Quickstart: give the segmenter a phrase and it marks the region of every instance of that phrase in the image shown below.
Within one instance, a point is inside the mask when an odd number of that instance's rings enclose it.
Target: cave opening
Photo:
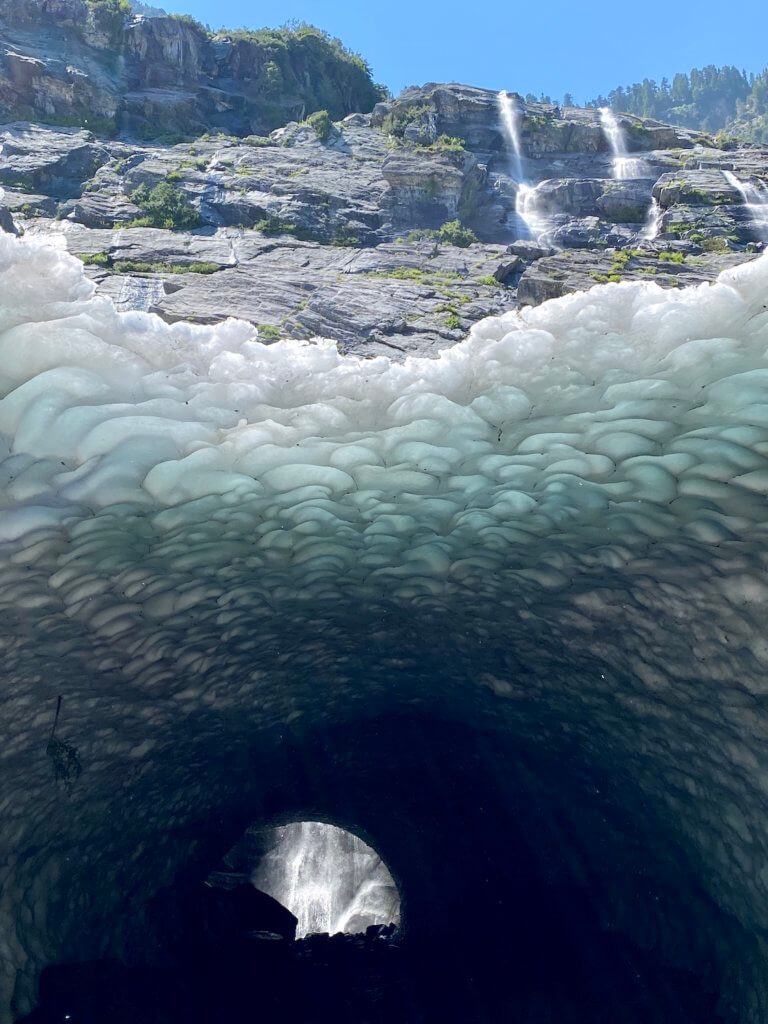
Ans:
[[[289,727],[248,739],[242,758],[235,749],[216,755],[216,771],[239,772],[229,804],[200,817],[180,840],[188,853],[168,884],[150,897],[146,879],[125,900],[144,899],[155,947],[127,950],[125,975],[107,961],[49,968],[43,972],[41,1005],[30,1020],[90,1024],[107,1012],[118,1023],[139,1016],[166,1024],[201,1019],[227,1024],[248,1018],[255,1005],[288,1021],[496,1021],[509,1018],[532,1024],[556,1018],[568,1024],[714,1022],[731,1019],[721,1000],[725,961],[740,945],[739,931],[692,878],[690,859],[658,807],[654,807],[616,757],[616,749],[595,724],[588,743],[571,733],[572,717],[547,723],[547,742],[525,714],[511,742],[508,726],[489,717],[460,722],[435,711],[405,709],[363,715],[350,724],[297,720]],[[271,861],[283,864],[309,838],[322,851],[320,825],[356,838],[385,863],[402,904],[402,928],[373,927],[356,934],[297,934],[276,917],[257,926],[226,911],[211,931],[205,885],[255,883],[281,906],[290,883]]]
[[[319,821],[294,821],[269,828],[249,828],[207,879],[209,885],[233,885],[243,880],[275,899],[296,917],[295,937],[302,938],[312,934],[363,933],[369,928],[400,924],[400,901],[395,882],[382,859],[364,840],[336,825]]]
[[[285,860],[307,836],[307,823],[334,822],[336,831],[363,837],[391,869],[392,882],[402,899],[403,924],[396,932],[374,928],[365,935],[300,936],[282,962],[272,945],[259,966],[227,948],[226,969],[218,961],[213,988],[220,993],[222,973],[232,999],[209,1010],[228,1020],[243,1013],[257,977],[262,997],[290,1020],[429,1020],[494,1021],[506,1017],[534,1024],[550,1018],[587,1024],[616,1019],[635,1024],[689,1020],[702,1024],[730,1019],[722,1001],[725,960],[741,942],[738,927],[716,908],[693,876],[689,855],[660,806],[654,806],[617,757],[615,742],[594,723],[588,742],[571,732],[575,718],[563,711],[562,720],[539,723],[524,714],[512,741],[507,726],[487,715],[463,723],[431,710],[364,713],[351,724],[296,721],[248,750],[248,771],[260,780],[258,807],[245,789],[243,803],[209,819],[193,873],[177,880],[169,895],[173,904],[187,903],[215,849],[217,868],[242,874],[269,892],[270,852]],[[271,894],[288,907],[286,878],[277,872]],[[233,845],[224,839],[256,812],[256,818]],[[175,935],[168,940],[188,963],[194,956]],[[203,955],[210,972],[213,952]],[[182,934],[196,934],[187,921]],[[494,705],[489,691],[486,712]]]

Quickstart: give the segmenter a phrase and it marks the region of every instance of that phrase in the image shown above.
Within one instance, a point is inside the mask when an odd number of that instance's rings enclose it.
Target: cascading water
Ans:
[[[628,156],[625,136],[619,120],[609,108],[603,106],[599,112],[601,125],[612,154],[612,166],[613,178],[621,180],[645,176],[646,163],[641,159]]]
[[[512,95],[505,91],[500,91],[497,98],[500,112],[502,130],[507,149],[512,155],[511,177],[519,184],[523,184],[525,180],[520,129],[522,112],[518,104]]]
[[[662,209],[657,200],[653,198],[646,217],[646,221],[640,236],[644,240],[650,241],[656,238],[660,232],[663,213]]]
[[[546,242],[550,224],[550,220],[538,210],[536,186],[532,186],[527,182],[524,169],[521,133],[522,109],[514,97],[506,91],[501,91],[497,96],[502,131],[507,150],[510,155],[510,175],[518,185],[515,202],[515,207],[518,223],[529,237],[540,242]]]
[[[275,842],[262,859],[252,878],[253,884],[279,901],[298,918],[297,937],[320,932],[362,932],[371,924],[399,923],[399,896],[391,875],[378,854],[357,837],[340,828],[320,822],[305,822],[291,824],[274,830]]]
[[[516,198],[516,213],[519,219],[525,226],[531,238],[543,244],[552,244],[550,235],[551,235],[552,222],[550,218],[541,212],[538,200],[538,187],[520,183]]]
[[[760,241],[768,242],[768,187],[763,181],[743,182],[731,171],[724,169],[723,174],[730,185],[738,190],[748,211],[754,230]]]

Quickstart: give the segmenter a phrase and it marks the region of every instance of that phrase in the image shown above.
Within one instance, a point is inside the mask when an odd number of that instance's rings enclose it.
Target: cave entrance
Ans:
[[[400,922],[400,895],[389,869],[376,851],[356,835],[338,826],[319,821],[302,820],[275,827],[251,827],[223,859],[221,869],[249,878],[252,884],[287,908],[297,919],[296,938],[322,933],[362,934],[371,926],[397,926]],[[221,871],[208,877],[215,882]]]

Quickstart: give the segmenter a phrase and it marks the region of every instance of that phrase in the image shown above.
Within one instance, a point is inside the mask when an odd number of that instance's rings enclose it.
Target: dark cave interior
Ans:
[[[249,754],[251,772],[270,781],[257,804],[199,822],[199,844],[193,862],[184,865],[171,887],[154,895],[150,915],[162,924],[150,958],[166,962],[164,968],[119,970],[109,961],[49,970],[42,983],[43,1002],[28,1021],[94,1024],[100,1019],[158,1021],[204,1020],[368,1021],[571,1021],[583,1024],[729,1020],[718,1015],[720,955],[730,931],[737,942],[739,932],[692,881],[685,854],[620,766],[586,764],[571,740],[545,750],[521,736],[513,743],[501,732],[411,711],[313,730],[295,724]],[[203,940],[200,919],[201,869],[221,856],[246,814],[261,824],[309,816],[342,825],[374,844],[396,878],[402,899],[403,925],[394,935],[315,937],[293,943],[248,940],[234,934],[214,947]]]

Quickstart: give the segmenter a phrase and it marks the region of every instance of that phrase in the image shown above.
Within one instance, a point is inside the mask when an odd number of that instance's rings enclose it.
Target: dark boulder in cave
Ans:
[[[296,936],[297,918],[271,896],[257,889],[246,879],[231,887],[213,884],[209,881],[203,886],[202,909],[204,942],[212,946],[245,941],[252,933],[259,933],[292,941]]]

